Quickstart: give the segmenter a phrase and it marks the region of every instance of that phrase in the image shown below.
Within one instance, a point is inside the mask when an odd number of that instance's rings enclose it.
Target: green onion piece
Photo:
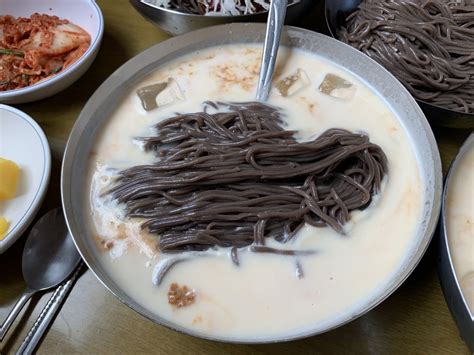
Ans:
[[[24,53],[20,51],[13,50],[2,48],[0,48],[0,54],[11,55],[13,55],[24,58]]]
[[[26,74],[22,74],[22,76],[28,86],[30,83],[30,76]]]
[[[51,71],[51,74],[55,74],[61,71],[63,67],[61,66],[60,66],[56,68]]]

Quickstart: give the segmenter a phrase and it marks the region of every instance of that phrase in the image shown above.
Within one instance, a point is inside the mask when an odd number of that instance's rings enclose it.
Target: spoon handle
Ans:
[[[83,262],[81,262],[69,280],[57,287],[38,317],[22,343],[16,354],[32,354],[57,313],[70,291],[75,282],[78,278],[82,270]]]
[[[280,41],[281,34],[284,24],[288,0],[272,0],[270,6],[267,23],[266,33],[259,79],[256,98],[259,101],[266,101],[270,91],[274,68]]]
[[[24,306],[31,297],[35,292],[27,288],[23,293],[14,306],[3,323],[0,327],[0,342],[3,340],[9,329],[20,312]]]

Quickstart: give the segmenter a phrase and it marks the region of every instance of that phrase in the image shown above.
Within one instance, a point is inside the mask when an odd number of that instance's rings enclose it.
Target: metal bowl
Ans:
[[[461,336],[468,346],[470,351],[474,353],[474,314],[471,313],[466,300],[462,292],[458,278],[454,268],[449,245],[446,216],[446,205],[447,195],[452,175],[457,168],[458,163],[466,152],[474,147],[474,133],[471,133],[459,151],[452,163],[447,176],[444,190],[440,223],[439,249],[439,253],[437,262],[438,266],[438,273],[445,298],[451,313],[458,326]]]
[[[422,100],[416,99],[429,121],[433,124],[439,126],[458,128],[474,128],[474,113],[464,113],[448,109],[428,103]],[[325,0],[325,13],[326,23],[331,36],[337,39],[337,29],[345,25],[346,19],[350,14],[356,10],[361,2],[361,0]]]
[[[229,23],[236,22],[265,22],[267,18],[267,12],[235,16],[218,16],[189,14],[174,10],[167,9],[149,4],[143,0],[129,0],[133,7],[147,20],[158,26],[166,32],[172,35],[178,35],[201,28]],[[309,11],[311,7],[317,4],[320,0],[301,0],[300,2],[288,5],[285,23],[289,25],[295,25],[300,18]]]
[[[143,307],[118,286],[100,263],[87,215],[83,207],[88,203],[88,193],[85,193],[89,157],[102,129],[119,102],[128,93],[130,88],[137,84],[152,71],[185,55],[206,48],[228,44],[262,44],[265,36],[265,24],[229,24],[200,30],[167,40],[148,49],[126,63],[108,78],[97,90],[86,104],[76,122],[68,141],[63,161],[61,182],[63,207],[70,231],[79,250],[86,263],[104,285],[124,303],[144,316],[158,323],[191,335],[219,341],[246,343],[258,342],[254,339],[239,339],[224,337],[213,337],[175,325]],[[379,95],[395,114],[408,135],[419,163],[421,181],[424,187],[423,216],[419,223],[418,234],[413,247],[395,276],[368,301],[353,312],[349,312],[335,319],[323,329],[309,329],[297,334],[280,337],[269,337],[258,339],[259,343],[268,342],[285,341],[314,335],[335,328],[360,316],[372,309],[397,289],[415,268],[426,250],[436,226],[439,213],[442,188],[441,162],[435,139],[423,113],[408,92],[388,71],[360,52],[327,36],[306,30],[286,26],[282,38],[283,44],[295,48],[300,48],[317,54],[324,59],[346,69],[361,80]]]

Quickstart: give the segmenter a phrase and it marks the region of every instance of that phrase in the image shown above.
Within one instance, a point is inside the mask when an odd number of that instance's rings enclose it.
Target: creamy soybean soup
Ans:
[[[115,282],[142,306],[173,323],[204,335],[235,339],[289,336],[319,329],[336,322],[371,300],[388,284],[403,265],[416,244],[417,225],[421,217],[423,190],[416,158],[409,138],[390,109],[364,84],[345,70],[305,51],[282,48],[279,54],[273,88],[268,103],[279,107],[284,114],[285,129],[297,131],[296,138],[301,142],[316,137],[331,128],[343,128],[350,131],[367,133],[371,141],[382,148],[388,158],[388,172],[382,183],[382,188],[365,210],[352,212],[342,234],[329,227],[313,227],[306,224],[289,243],[283,243],[267,238],[266,246],[282,249],[311,250],[316,252],[297,259],[304,273],[299,275],[293,257],[253,252],[243,249],[239,253],[239,266],[230,261],[229,248],[214,248],[203,257],[195,257],[175,264],[164,276],[160,285],[153,284],[154,268],[167,257],[157,249],[158,237],[141,228],[142,219],[125,217],[124,206],[108,199],[106,192],[117,170],[157,161],[155,153],[145,153],[134,138],[153,135],[152,126],[178,112],[182,113],[202,111],[202,103],[207,100],[233,102],[253,101],[258,75],[261,50],[253,45],[233,45],[213,48],[189,55],[160,68],[135,87],[118,105],[98,140],[90,162],[90,203],[87,207],[100,260]],[[140,88],[155,83],[168,83],[170,89],[155,100],[156,108],[146,112],[136,92]],[[184,308],[169,303],[169,290],[173,283],[187,287],[193,293],[193,302]],[[341,84],[324,91],[323,83],[329,73]],[[291,88],[283,85],[294,82]]]
[[[474,217],[474,144],[471,144],[458,161],[452,174],[447,192],[446,217],[448,240],[451,255],[455,271],[462,291],[468,306],[473,314],[474,312],[474,229],[473,225]]]

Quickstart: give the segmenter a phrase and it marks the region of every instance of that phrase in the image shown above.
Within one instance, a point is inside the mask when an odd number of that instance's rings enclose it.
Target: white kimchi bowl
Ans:
[[[94,0],[76,0],[72,1],[56,0],[44,0],[40,1],[36,0],[0,0],[0,15],[10,15],[16,17],[30,17],[33,13],[37,13],[57,16],[62,19],[66,19],[75,24],[81,27],[91,35],[91,44],[88,50],[75,62],[66,69],[55,75],[31,86],[19,89],[0,92],[0,103],[11,104],[17,104],[35,101],[49,97],[63,90],[68,87],[81,77],[89,68],[94,60],[99,50],[103,34],[104,26],[104,22],[101,10]]]

